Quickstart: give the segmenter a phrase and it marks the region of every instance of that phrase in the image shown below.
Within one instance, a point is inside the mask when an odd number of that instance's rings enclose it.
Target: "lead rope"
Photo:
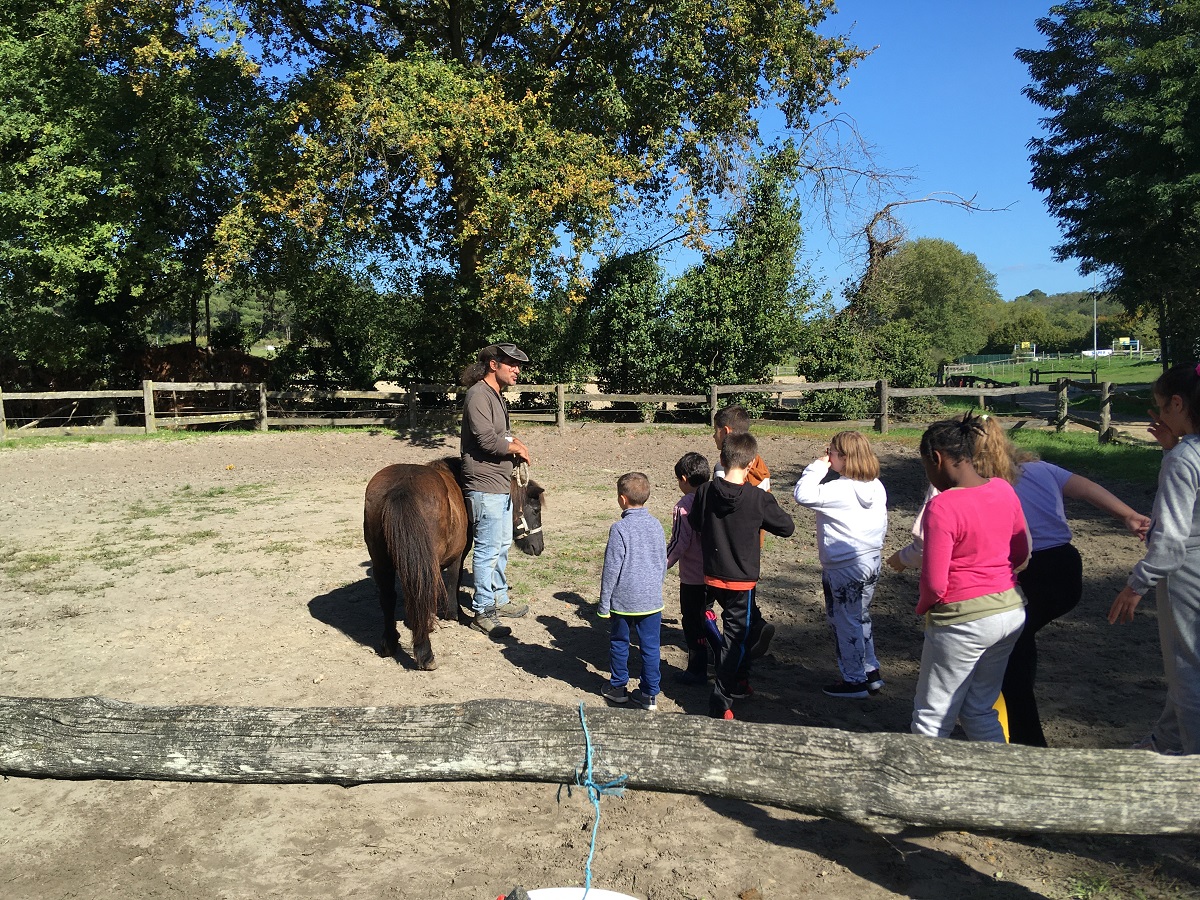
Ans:
[[[591,868],[601,816],[600,797],[605,794],[623,797],[624,785],[629,775],[622,775],[611,781],[601,784],[596,783],[592,777],[592,766],[593,748],[585,716],[584,703],[579,703],[579,715],[585,738],[586,754],[583,770],[575,770],[575,784],[586,788],[595,810],[595,818],[592,830],[591,840],[585,870],[585,886],[581,900],[585,900],[590,889],[592,873]],[[570,786],[568,785],[568,795],[570,795]]]
[[[514,466],[512,477],[517,483],[519,487],[524,488],[529,484],[529,467],[527,462],[523,461]]]

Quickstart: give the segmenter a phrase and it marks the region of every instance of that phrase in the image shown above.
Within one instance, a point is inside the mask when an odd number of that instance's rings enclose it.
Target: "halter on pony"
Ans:
[[[510,489],[510,495],[515,505],[516,519],[513,536],[515,540],[523,540],[542,531],[542,526],[530,530],[525,517],[524,507],[527,494],[526,488],[529,483],[529,468],[527,463],[523,462],[513,468],[512,485]]]

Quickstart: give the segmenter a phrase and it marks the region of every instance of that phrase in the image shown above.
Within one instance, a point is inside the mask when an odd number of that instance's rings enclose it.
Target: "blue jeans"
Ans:
[[[474,581],[473,610],[476,614],[509,603],[509,598],[505,572],[513,536],[512,503],[509,494],[469,491],[466,495],[469,501],[474,531],[472,567]]]
[[[873,642],[873,628],[869,609],[880,574],[880,555],[875,554],[857,558],[849,565],[822,571],[822,581],[827,621],[834,638],[837,664],[842,678],[846,683],[857,684],[866,682],[866,672],[880,669]]]
[[[618,688],[625,685],[629,679],[628,662],[630,646],[631,632],[636,632],[641,653],[641,675],[639,687],[642,693],[650,698],[658,695],[660,687],[660,648],[662,616],[662,611],[644,615],[611,615],[610,652],[611,684]]]

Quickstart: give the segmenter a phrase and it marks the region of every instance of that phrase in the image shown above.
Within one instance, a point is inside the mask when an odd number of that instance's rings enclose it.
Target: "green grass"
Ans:
[[[108,443],[122,441],[168,441],[193,440],[204,436],[204,432],[195,432],[168,430],[158,431],[152,434],[133,434],[129,433],[111,434],[55,435],[37,435],[21,432],[20,436],[14,436],[15,429],[8,429],[6,440],[0,441],[0,452],[15,450],[31,450],[68,443],[81,444]]]
[[[1067,376],[1042,374],[1041,383],[1046,383],[1060,377],[1070,377],[1079,381],[1090,381],[1094,361],[1089,358],[1045,360],[1017,365],[980,364],[972,367],[972,374],[988,377],[1007,382],[1015,381],[1023,385],[1029,383],[1031,370],[1036,369],[1043,373],[1071,373]],[[1162,372],[1162,364],[1147,356],[1141,359],[1111,356],[1097,359],[1097,381],[1102,382],[1106,381],[1116,384],[1151,384]]]

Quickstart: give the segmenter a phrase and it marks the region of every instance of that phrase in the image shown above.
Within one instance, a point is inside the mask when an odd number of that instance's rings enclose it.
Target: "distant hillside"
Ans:
[[[1006,353],[1017,343],[1028,341],[1035,343],[1041,352],[1075,352],[1091,348],[1093,341],[1093,294],[1087,291],[1064,292],[1051,295],[1035,289],[1002,305],[996,312],[985,353]],[[1156,323],[1151,317],[1131,317],[1119,302],[1100,294],[1096,297],[1097,341],[1100,347],[1109,348],[1116,337],[1129,337],[1141,340],[1144,348],[1156,346]]]
[[[1088,291],[1079,291],[1059,293],[1049,295],[1037,288],[1008,302],[1026,302],[1040,309],[1050,317],[1074,313],[1086,315],[1090,321],[1092,314],[1092,293]],[[1110,299],[1101,292],[1097,298],[1097,314],[1102,317],[1114,318],[1123,314],[1124,310],[1120,303]]]

